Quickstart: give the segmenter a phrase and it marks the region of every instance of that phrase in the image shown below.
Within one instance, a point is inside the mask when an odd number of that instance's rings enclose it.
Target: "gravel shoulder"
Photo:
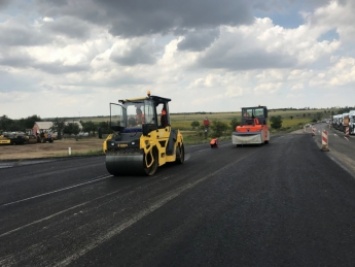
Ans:
[[[52,143],[42,143],[19,145],[0,145],[0,161],[14,160],[37,159],[47,158],[54,157],[64,157],[69,156],[69,151],[72,156],[79,155],[94,153],[99,154],[102,149],[102,144],[105,139],[93,138],[87,138],[77,139],[72,138],[68,139],[56,140]]]

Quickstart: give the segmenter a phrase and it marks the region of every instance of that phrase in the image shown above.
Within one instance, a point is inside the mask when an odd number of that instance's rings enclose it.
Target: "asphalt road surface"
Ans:
[[[322,152],[319,147],[318,136],[313,137],[309,134],[289,134],[272,139],[268,146],[236,147],[227,141],[217,149],[212,149],[205,145],[187,146],[186,162],[182,166],[171,164],[160,168],[154,177],[113,177],[107,173],[103,157],[80,158],[14,166],[0,169],[0,266],[209,266],[355,266],[355,179],[350,169],[341,164],[341,155],[345,158],[350,157],[347,150],[331,148],[329,152]],[[354,147],[354,137],[350,137],[346,144]]]

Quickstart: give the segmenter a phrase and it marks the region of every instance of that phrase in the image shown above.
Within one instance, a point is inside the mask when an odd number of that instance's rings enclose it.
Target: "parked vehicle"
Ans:
[[[10,145],[11,143],[11,139],[6,136],[3,134],[1,135],[0,136],[0,145]]]
[[[41,133],[37,135],[37,142],[40,143],[47,143],[45,142],[53,143],[54,139],[52,135],[50,134],[52,133],[42,132]]]
[[[35,135],[31,134],[29,135],[27,135],[27,144],[33,144],[37,143],[37,137]]]
[[[4,132],[1,137],[0,143],[3,144],[15,144],[13,145],[26,144],[27,142],[27,137],[25,133],[19,132]]]
[[[347,113],[345,113],[333,115],[332,120],[332,124],[333,128],[345,133],[348,131],[349,134],[351,135],[355,135],[355,110],[351,110]]]
[[[350,110],[349,113],[349,120],[350,134],[355,135],[355,110]]]

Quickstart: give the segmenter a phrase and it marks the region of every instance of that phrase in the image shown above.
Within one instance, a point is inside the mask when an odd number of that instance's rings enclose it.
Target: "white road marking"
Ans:
[[[4,233],[0,235],[0,237],[2,237],[8,235],[17,231],[19,231],[31,226],[42,222],[53,218],[59,215],[67,212],[73,209],[77,208],[81,206],[83,206],[91,202],[92,201],[87,201],[89,202],[85,202],[78,205],[73,206],[69,208],[56,213],[52,214],[48,216],[32,222],[30,223],[17,228]]]
[[[23,199],[7,203],[1,205],[3,206],[7,206],[23,202],[38,198],[49,195],[64,191],[72,189],[78,187],[86,185],[93,183],[110,178],[113,175],[107,175],[103,177],[102,177],[86,182],[74,185],[56,190],[38,195]]]
[[[89,201],[84,202],[80,204],[73,206],[69,208],[50,215],[48,216],[32,222],[17,228],[4,233],[0,235],[0,237],[2,237],[13,233],[24,229],[36,224],[46,221],[60,215],[72,210],[73,210],[79,207],[84,206],[99,199],[104,198],[111,195],[116,194],[122,189],[120,189],[110,193],[103,196],[98,197]],[[105,176],[105,177],[98,179],[94,180],[96,181],[106,179],[112,176]],[[80,184],[83,185],[84,183]]]
[[[54,267],[66,266],[83,256],[103,243],[109,240],[113,237],[119,234],[126,229],[139,221],[148,215],[174,199],[187,190],[193,188],[202,182],[224,170],[232,166],[235,166],[236,162],[238,162],[245,158],[245,157],[226,165],[222,168],[201,178],[197,180],[168,193],[164,194],[164,197],[151,204],[148,208],[140,211],[122,223],[113,227],[107,231],[107,233],[96,237],[88,245],[69,256],[62,261],[52,266]]]

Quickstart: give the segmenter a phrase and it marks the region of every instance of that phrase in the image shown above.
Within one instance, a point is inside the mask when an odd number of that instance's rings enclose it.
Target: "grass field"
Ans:
[[[103,139],[95,138],[83,138],[79,139],[71,138],[65,138],[67,139],[56,140],[52,143],[40,143],[20,145],[2,145],[0,148],[0,161],[5,160],[37,159],[39,158],[62,157],[87,155],[98,155],[103,154],[102,149]]]
[[[269,118],[273,116],[281,116],[283,121],[281,130],[298,127],[301,125],[320,119],[316,117],[327,118],[331,116],[332,109],[307,109],[303,110],[295,109],[279,109],[277,110],[269,110]],[[176,128],[183,130],[193,130],[191,123],[196,120],[201,126],[203,121],[207,116],[211,123],[214,121],[220,121],[229,125],[232,120],[236,118],[239,122],[241,117],[240,112],[202,112],[200,113],[183,113],[179,114],[173,113],[170,114],[171,119],[171,123],[175,129]],[[93,123],[108,122],[110,117],[105,116],[99,117],[88,117],[74,118],[75,120],[90,121],[95,122]]]
[[[95,155],[102,154],[102,144],[105,139],[99,139],[97,137],[78,139],[65,139],[56,141],[53,143],[9,146],[2,145],[0,151],[0,160],[32,158],[59,157],[86,155]],[[203,126],[203,121],[207,116],[212,125],[216,122],[222,122],[228,127],[219,138],[221,140],[231,140],[231,135],[233,130],[231,124],[232,120],[240,121],[241,116],[240,112],[231,112],[207,113],[193,113],[171,114],[171,123],[174,128],[182,131],[185,144],[209,143],[211,135],[206,138]],[[304,125],[323,118],[330,118],[332,110],[295,110],[289,109],[287,110],[269,110],[269,118],[273,116],[282,116],[282,127],[276,130],[271,128],[271,134],[282,132],[289,132],[301,129]],[[109,121],[109,117],[102,116],[98,117],[83,117],[74,119],[85,121],[91,121],[96,124]],[[195,120],[201,126],[193,128],[191,125]],[[71,154],[69,156],[69,147]]]
[[[231,123],[232,120],[236,120],[240,123],[241,112],[210,112],[188,113],[170,113],[172,128],[179,129],[183,132],[184,139],[187,144],[192,143],[196,143],[207,142],[208,138],[206,140],[204,133],[203,124],[203,120],[207,117],[212,125],[216,121],[224,123],[228,126],[228,130],[224,132],[224,136],[220,139],[228,139],[234,129],[232,128]],[[278,109],[276,110],[269,110],[269,119],[273,116],[281,116],[282,120],[282,127],[279,129],[274,129],[270,128],[271,133],[284,132],[289,132],[301,129],[306,124],[325,118],[330,118],[333,111],[332,109]],[[110,117],[101,117],[94,117],[80,118],[84,121],[91,121],[95,123],[104,122],[102,121],[108,122]],[[200,126],[194,128],[190,125],[195,121],[198,122]]]

